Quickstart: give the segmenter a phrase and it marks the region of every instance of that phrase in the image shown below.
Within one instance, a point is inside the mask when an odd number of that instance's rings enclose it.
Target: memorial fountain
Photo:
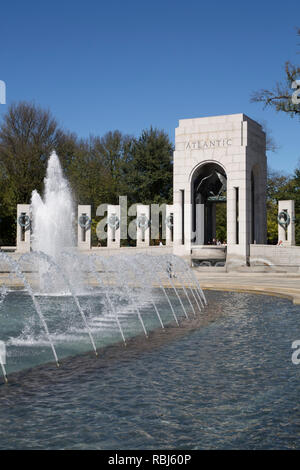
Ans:
[[[42,198],[35,189],[32,194],[31,211],[32,251],[17,258],[5,253],[0,253],[0,263],[6,267],[12,277],[22,282],[25,292],[17,294],[3,285],[0,292],[0,339],[5,341],[9,358],[16,357],[26,357],[25,361],[14,365],[12,371],[50,361],[49,351],[59,367],[59,354],[61,358],[91,350],[97,355],[97,349],[120,339],[126,347],[128,338],[141,333],[147,338],[151,330],[159,327],[163,329],[172,322],[180,326],[181,320],[196,316],[206,305],[205,296],[195,276],[185,261],[173,255],[155,256],[138,254],[123,256],[120,249],[119,254],[109,257],[92,254],[80,254],[75,247],[74,220],[74,208],[70,187],[64,175],[57,155],[54,151],[49,158],[45,182],[45,190]],[[12,305],[25,303],[27,313],[23,315],[12,306],[5,310],[5,306],[10,296],[19,296],[11,301]],[[5,362],[0,353],[0,364],[6,382],[7,378]],[[30,351],[37,360],[29,360]]]

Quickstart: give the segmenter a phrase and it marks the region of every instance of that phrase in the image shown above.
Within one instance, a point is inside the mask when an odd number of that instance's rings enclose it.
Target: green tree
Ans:
[[[33,189],[41,190],[43,181],[45,175],[47,158],[52,150],[56,150],[59,154],[63,164],[65,167],[65,160],[69,159],[75,145],[76,136],[65,133],[58,125],[56,120],[52,116],[50,112],[30,103],[22,102],[11,105],[6,113],[0,126],[0,216],[1,220],[0,231],[1,243],[13,243],[15,235],[12,235],[13,231],[7,227],[15,227],[16,209],[17,203],[29,203]]]
[[[132,147],[132,157],[127,166],[126,183],[131,202],[138,202],[146,204],[156,203],[159,204],[172,202],[173,155],[173,146],[169,138],[165,132],[151,127],[149,130],[144,130],[139,138],[134,140]]]
[[[74,151],[72,158],[66,170],[66,174],[72,189],[75,204],[91,204],[93,217],[98,205],[110,199],[112,180],[109,173],[105,167],[103,162],[99,155],[93,151],[94,145],[92,138],[87,140],[81,140]]]
[[[278,212],[278,201],[283,193],[288,182],[290,178],[289,176],[276,172],[272,170],[268,170],[267,185],[267,238],[269,244],[276,244],[278,240],[278,224],[277,220]]]
[[[120,195],[127,195],[129,204],[136,202],[148,204],[155,203],[170,203],[172,199],[172,159],[173,147],[167,135],[162,131],[151,128],[142,132],[141,136],[136,139],[117,130],[107,133],[103,136],[91,136],[87,139],[78,139],[76,135],[63,130],[49,111],[31,103],[21,102],[10,106],[0,125],[0,244],[14,244],[16,224],[16,204],[21,203],[30,203],[32,190],[36,189],[42,193],[48,157],[53,149],[57,152],[73,193],[75,204],[92,204],[92,215],[96,224],[95,216],[97,207],[102,203],[118,204]]]
[[[296,168],[292,176],[289,180],[286,185],[279,194],[280,197],[277,199],[287,200],[291,199],[295,200],[295,234],[296,244],[300,246],[300,168]]]
[[[290,199],[295,200],[295,211],[296,215],[295,220],[295,230],[296,244],[300,245],[300,170],[296,169],[292,175],[283,175],[277,172],[270,171],[268,175],[267,196],[267,211],[268,233],[268,242],[272,244],[276,244],[278,240],[278,224],[277,220],[278,212],[278,200],[288,200]]]
[[[113,204],[118,204],[119,199],[119,195],[127,194],[128,189],[126,179],[128,172],[128,167],[132,159],[132,147],[134,139],[132,136],[122,134],[119,130],[107,132],[103,137],[91,137],[90,142],[91,140],[90,150],[92,154],[102,165],[110,179],[110,189],[105,202]]]
[[[293,175],[289,176],[282,175],[271,171],[268,176],[267,197],[267,214],[268,242],[273,244],[277,243],[278,233],[278,224],[277,220],[278,212],[278,200],[295,199],[296,223],[296,243],[300,245],[300,184],[300,170],[296,169]],[[263,103],[265,107],[272,107],[278,112],[283,112],[291,117],[300,116],[300,104],[296,102],[292,99],[295,91],[295,81],[300,79],[300,66],[287,61],[285,65],[285,74],[283,82],[278,82],[273,89],[263,89],[252,94],[251,101]],[[300,37],[300,28],[297,33]]]

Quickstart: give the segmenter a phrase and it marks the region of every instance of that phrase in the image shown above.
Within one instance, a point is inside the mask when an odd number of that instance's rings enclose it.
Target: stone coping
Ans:
[[[245,273],[238,272],[234,273],[218,272],[202,272],[195,269],[193,271],[197,278],[201,287],[205,290],[214,290],[240,292],[269,295],[281,297],[291,300],[295,304],[300,305],[300,275],[291,273],[257,273],[253,272]],[[0,273],[0,288],[4,283],[7,287],[14,288],[23,288],[21,281],[12,282],[8,273]],[[171,286],[166,282],[165,287]]]
[[[216,273],[198,272],[195,270],[195,274],[201,286],[204,290],[216,290],[240,292],[277,296],[290,299],[295,304],[300,305],[300,275],[291,273],[257,273],[253,272],[245,273],[237,272],[239,273]]]

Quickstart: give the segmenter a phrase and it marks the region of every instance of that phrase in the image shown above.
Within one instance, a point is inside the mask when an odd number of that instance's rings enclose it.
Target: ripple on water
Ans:
[[[291,363],[291,343],[300,337],[300,309],[284,299],[238,293],[208,292],[209,306],[201,318],[184,324],[181,328],[170,326],[166,333],[154,331],[147,342],[142,335],[130,341],[126,349],[117,344],[104,349],[97,361],[91,354],[85,354],[64,362],[60,370],[56,370],[51,364],[16,374],[8,387],[0,386],[0,448],[15,449],[39,448],[100,449],[153,449],[270,448],[299,448],[300,432],[300,368]]]

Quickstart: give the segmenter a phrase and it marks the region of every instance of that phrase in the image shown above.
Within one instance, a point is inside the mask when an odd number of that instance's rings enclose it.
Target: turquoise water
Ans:
[[[102,344],[98,360],[90,353],[84,353],[87,343],[83,340],[80,353],[64,360],[58,370],[52,363],[21,371],[17,359],[18,346],[12,344],[8,364],[13,359],[16,372],[11,373],[9,386],[0,385],[0,449],[202,449],[294,449],[300,447],[300,367],[292,364],[292,342],[300,338],[300,309],[286,300],[273,297],[237,293],[207,292],[208,306],[202,314],[188,321],[182,319],[179,329],[170,318],[165,333],[160,329],[154,329],[147,340],[136,326],[131,326],[131,337],[126,348],[116,339],[113,345]],[[29,299],[22,293],[17,293],[6,299],[6,311],[16,311],[10,306],[20,304],[20,296],[29,303],[23,310],[31,316]],[[20,343],[19,351],[43,351],[47,360],[47,346],[35,344],[26,346]],[[10,317],[6,340],[12,335],[17,339],[16,328],[20,320]],[[76,350],[74,337],[67,348],[61,343],[60,356]],[[150,311],[144,314],[149,329],[159,325]],[[54,326],[56,315],[53,310],[53,322],[49,326]],[[36,331],[37,343],[40,339],[40,332]],[[33,337],[34,326],[27,338]]]
[[[25,291],[10,291],[0,306],[0,340],[5,342],[6,346],[7,363],[6,368],[8,374],[52,361],[54,357],[49,342],[31,298]],[[46,322],[59,359],[90,351],[92,347],[89,335],[77,306],[71,296],[41,296],[36,297]],[[122,337],[115,318],[106,303],[103,292],[96,290],[92,290],[89,295],[78,295],[78,301],[83,311],[97,348],[101,348],[121,341]],[[138,317],[136,309],[128,301],[112,292],[111,297],[114,304],[118,306],[116,310],[126,340],[143,332],[143,327]],[[143,300],[143,294],[136,292],[137,303],[147,332],[159,327],[160,323],[152,303],[150,303],[146,295]],[[152,296],[156,303],[163,321],[166,325],[173,322],[174,318],[167,302],[160,290],[153,290]],[[172,289],[169,295],[180,319],[184,315],[182,308]],[[182,302],[186,309],[190,309],[189,301],[182,290],[181,293]]]

